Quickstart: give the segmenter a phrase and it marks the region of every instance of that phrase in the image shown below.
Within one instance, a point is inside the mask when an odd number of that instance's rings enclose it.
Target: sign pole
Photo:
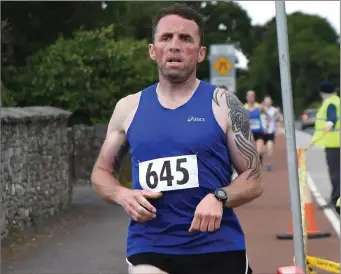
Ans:
[[[297,161],[294,118],[292,94],[290,67],[289,48],[288,43],[287,24],[285,4],[284,0],[280,1],[275,1],[276,11],[276,19],[277,31],[278,47],[280,68],[281,86],[285,128],[286,136],[287,158],[290,198],[293,226],[293,236],[294,248],[295,264],[301,268],[302,268],[306,274],[306,265],[305,260],[306,256],[304,246],[301,208],[300,205],[300,192],[299,185]]]

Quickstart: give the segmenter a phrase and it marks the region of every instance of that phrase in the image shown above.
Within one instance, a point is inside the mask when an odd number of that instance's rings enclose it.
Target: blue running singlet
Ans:
[[[264,129],[262,113],[257,105],[253,110],[249,110],[247,104],[246,104],[244,105],[248,112],[249,119],[250,123],[250,128],[253,134],[254,133],[264,133]]]
[[[188,102],[174,110],[165,108],[158,101],[155,84],[142,91],[138,108],[127,133],[127,137],[130,147],[132,166],[132,181],[134,189],[143,189],[153,191],[160,191],[164,194],[159,200],[149,200],[157,210],[155,219],[142,224],[131,219],[128,230],[127,243],[127,256],[139,253],[151,252],[167,254],[195,254],[236,250],[245,250],[244,234],[233,209],[224,208],[222,221],[219,229],[214,232],[188,232],[191,225],[196,207],[205,196],[217,188],[229,185],[231,181],[232,170],[228,152],[226,136],[214,117],[212,106],[213,93],[216,87],[208,83],[201,81],[196,91]]]

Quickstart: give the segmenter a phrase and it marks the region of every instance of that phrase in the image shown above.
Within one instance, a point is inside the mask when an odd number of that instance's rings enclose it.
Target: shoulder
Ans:
[[[219,113],[225,117],[227,116],[229,125],[232,119],[234,121],[238,120],[240,121],[243,120],[248,119],[248,116],[247,111],[244,106],[235,94],[224,89],[217,88],[214,93],[213,100],[215,105],[220,109]]]
[[[278,112],[276,108],[272,106],[268,109],[268,112],[272,115],[276,114]]]
[[[226,106],[229,108],[237,107],[239,108],[243,108],[244,110],[244,106],[235,94],[225,89],[220,88],[216,88],[213,95],[213,99],[216,104],[221,107],[225,107]]]
[[[202,80],[200,80],[200,84],[206,87],[207,88],[212,88],[214,91],[216,88],[220,88],[215,85],[206,81]]]
[[[130,94],[122,98],[117,102],[108,126],[109,132],[112,130],[117,129],[115,130],[125,131],[127,120],[130,120],[129,116],[130,117],[134,116],[138,106],[141,94],[141,91],[133,94]]]
[[[152,84],[154,85],[151,85],[138,92],[130,94],[120,99],[117,103],[116,107],[120,108],[122,111],[122,109],[126,109],[129,113],[129,108],[133,108],[138,106],[142,94],[153,92],[157,84]]]
[[[114,112],[123,114],[128,113],[132,110],[130,109],[136,107],[139,103],[142,91],[132,94],[130,94],[120,99],[116,104]]]
[[[327,107],[327,110],[330,111],[336,111],[336,105],[333,103],[329,103]]]

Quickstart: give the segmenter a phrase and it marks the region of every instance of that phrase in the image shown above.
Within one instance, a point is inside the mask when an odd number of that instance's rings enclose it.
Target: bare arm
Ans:
[[[129,216],[137,222],[145,222],[150,220],[156,218],[156,208],[146,199],[157,199],[161,197],[163,193],[155,192],[150,192],[143,190],[135,190],[126,188],[120,185],[118,176],[124,156],[127,154],[129,147],[126,137],[126,129],[130,123],[137,107],[139,98],[137,95],[130,95],[118,101],[108,126],[107,135],[93,169],[91,179],[96,192],[105,200],[111,203],[115,203],[121,205]]]
[[[276,109],[276,121],[282,122],[283,120],[283,119],[282,115],[278,109]]]
[[[225,188],[228,193],[228,201],[226,205],[228,207],[237,207],[250,202],[261,195],[263,191],[260,170],[260,162],[255,143],[252,135],[250,129],[249,121],[247,113],[242,104],[234,94],[222,89],[219,89],[215,92],[213,100],[218,105],[221,110],[222,115],[226,115],[227,111],[227,127],[226,131],[228,147],[231,157],[232,163],[236,170],[239,176],[228,186]]]
[[[258,106],[261,113],[266,114],[264,115],[269,116],[267,112],[267,110],[268,110],[266,106],[262,104],[259,104]]]
[[[123,125],[126,115],[127,103],[125,98],[119,101],[116,106],[108,126],[106,138],[101,148],[99,155],[92,171],[91,180],[96,191],[103,199],[109,202],[117,202],[118,194],[126,188],[122,187],[118,180],[119,171],[123,160],[128,151],[129,147],[124,130]]]

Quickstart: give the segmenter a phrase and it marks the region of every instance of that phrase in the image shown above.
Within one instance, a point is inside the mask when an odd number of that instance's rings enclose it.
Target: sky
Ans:
[[[340,35],[340,1],[285,1],[287,15],[297,11],[301,11],[301,12],[314,15],[318,15],[327,19],[334,28]],[[264,24],[275,16],[275,5],[274,1],[236,1],[242,8],[246,10],[252,20],[252,24]],[[247,62],[246,58],[242,55],[239,51],[237,54],[240,64],[238,64],[238,67],[246,67]]]

